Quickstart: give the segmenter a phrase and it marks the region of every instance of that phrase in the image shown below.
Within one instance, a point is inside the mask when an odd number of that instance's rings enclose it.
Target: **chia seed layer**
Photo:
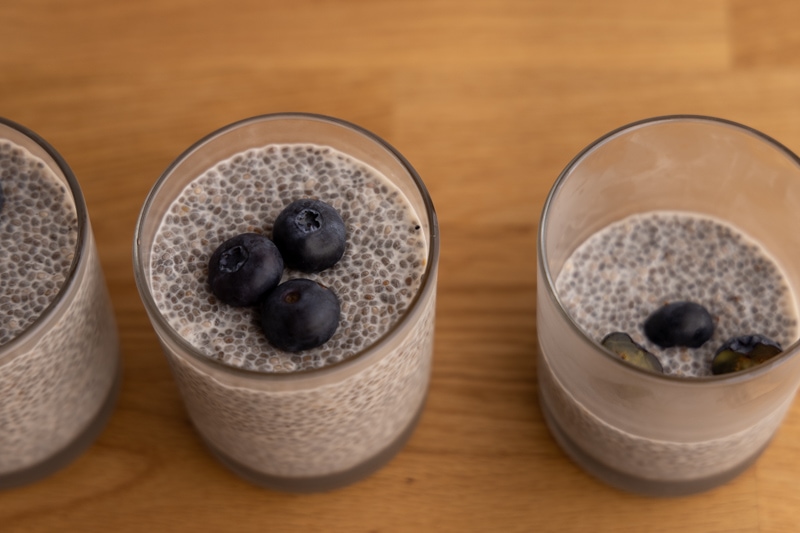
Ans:
[[[416,216],[399,190],[368,166],[328,147],[302,144],[294,145],[273,145],[239,154],[206,171],[184,188],[165,216],[151,249],[151,290],[162,315],[178,333],[202,353],[235,367],[274,373],[293,372],[322,367],[346,359],[378,340],[407,308],[419,288],[426,259],[426,241]],[[315,279],[335,292],[341,304],[341,322],[335,335],[321,347],[291,355],[271,347],[262,333],[254,309],[233,307],[219,303],[210,291],[207,281],[207,260],[219,244],[239,233],[254,232],[271,236],[273,222],[283,208],[297,198],[317,198],[337,208],[347,227],[347,245],[344,256],[335,266],[315,275],[286,270],[282,281],[300,276]]]
[[[635,215],[610,225],[593,235],[570,256],[557,278],[556,289],[565,308],[588,335],[599,342],[605,335],[614,331],[627,332],[636,341],[658,357],[667,374],[689,377],[710,375],[712,359],[717,348],[726,340],[734,336],[757,333],[768,336],[785,347],[797,339],[797,314],[793,297],[781,272],[764,250],[736,229],[717,220],[684,213],[659,212]],[[715,320],[715,332],[711,339],[698,349],[676,347],[664,349],[650,342],[643,333],[643,323],[651,313],[666,303],[680,300],[694,301],[706,307]]]
[[[37,319],[57,295],[67,276],[73,259],[78,237],[77,214],[63,184],[56,179],[42,161],[15,144],[0,141],[0,182],[6,201],[0,215],[0,340],[0,347],[13,339]]]
[[[571,254],[556,280],[556,290],[563,305],[587,335],[599,341],[611,331],[625,331],[660,359],[666,373],[689,378],[710,375],[711,360],[718,346],[731,336],[754,333],[766,334],[786,347],[797,339],[797,315],[793,296],[779,268],[762,248],[732,226],[706,216],[674,212],[649,212],[632,216],[612,224],[594,234]],[[538,369],[543,408],[561,431],[586,454],[608,467],[632,477],[657,482],[693,482],[732,472],[758,455],[770,440],[790,406],[791,397],[749,427],[709,439],[687,442],[684,436],[671,440],[655,439],[633,434],[611,424],[593,402],[580,403],[565,384],[569,376],[556,375],[548,361],[558,354],[543,354]],[[643,332],[643,321],[663,303],[679,300],[695,301],[708,308],[716,323],[714,336],[698,349],[673,348],[663,349],[649,342]],[[617,393],[631,401],[631,409],[636,409],[636,395],[648,395],[644,381],[641,388],[619,384]]]
[[[334,476],[365,464],[389,448],[413,425],[427,394],[432,359],[435,289],[411,311],[410,306],[420,288],[429,246],[419,220],[405,196],[379,172],[330,147],[307,144],[289,144],[252,149],[221,162],[191,181],[178,195],[158,229],[151,248],[150,287],[160,311],[174,330],[204,355],[232,366],[264,373],[283,374],[318,368],[351,358],[380,339],[406,311],[413,312],[397,336],[383,346],[382,351],[311,384],[280,379],[257,379],[265,376],[233,376],[216,365],[206,365],[168,344],[164,349],[194,426],[212,448],[260,477],[300,479],[313,491],[316,478]],[[336,334],[322,346],[293,355],[271,347],[260,329],[256,310],[235,308],[217,302],[206,283],[208,257],[221,242],[241,232],[260,232],[270,237],[273,222],[284,206],[299,198],[317,198],[337,208],[347,227],[347,246],[343,257],[334,267],[314,275],[287,270],[282,278],[310,277],[333,289],[341,304],[341,320]],[[435,286],[435,271],[429,283]]]
[[[0,181],[5,197],[5,205],[0,215],[0,340],[0,392],[0,486],[5,486],[4,475],[23,480],[27,471],[34,471],[38,465],[79,441],[98,418],[102,408],[109,400],[118,369],[118,347],[115,321],[91,233],[84,243],[70,284],[65,284],[78,244],[78,227],[75,205],[65,186],[42,161],[23,149],[7,141],[0,140]],[[48,321],[25,343],[14,345],[9,343],[34,323],[61,291],[65,291],[58,308],[49,309]]]

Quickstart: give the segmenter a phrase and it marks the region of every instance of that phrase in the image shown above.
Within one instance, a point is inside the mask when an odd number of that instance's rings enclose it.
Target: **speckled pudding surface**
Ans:
[[[631,216],[608,226],[591,237],[572,253],[557,278],[556,289],[565,308],[590,337],[598,341],[613,331],[626,332],[660,359],[666,373],[686,377],[711,375],[711,361],[717,348],[730,337],[757,333],[767,336],[786,347],[797,339],[797,313],[793,296],[779,268],[759,245],[728,224],[704,216],[675,212],[653,212]],[[643,332],[643,324],[651,313],[666,303],[682,300],[696,302],[707,308],[714,319],[715,330],[711,339],[697,349],[677,347],[664,349],[650,342]]]
[[[63,465],[87,447],[102,428],[114,402],[114,387],[118,371],[118,348],[115,321],[91,233],[80,243],[78,218],[75,204],[66,187],[41,160],[10,141],[0,139],[0,182],[6,202],[0,214],[0,389],[0,487],[15,486],[43,476]],[[49,314],[34,335],[22,336],[45,311]],[[73,260],[80,253],[74,272],[70,272]],[[47,308],[60,295],[57,307]]]
[[[22,148],[0,138],[0,185],[4,191],[5,204],[0,214],[0,299],[0,346],[10,341],[34,322],[57,295],[67,276],[74,256],[78,238],[78,225],[75,207],[65,188],[41,161]]]
[[[184,189],[165,216],[152,246],[151,284],[157,306],[173,328],[201,352],[232,366],[265,372],[291,372],[321,367],[347,359],[382,336],[409,305],[418,290],[427,255],[425,237],[418,221],[401,193],[374,170],[331,148],[311,145],[273,145],[236,155],[202,174]],[[217,302],[206,283],[208,258],[218,245],[239,233],[254,232],[271,236],[273,222],[283,208],[297,198],[319,198],[339,210],[348,231],[345,255],[334,267],[313,275],[286,269],[282,280],[301,276],[316,280],[335,291],[342,307],[340,326],[333,338],[323,346],[294,355],[274,349],[266,342],[253,310],[232,307]]]
[[[414,300],[421,288],[429,249],[424,226],[401,191],[375,169],[330,147],[311,144],[273,144],[240,152],[192,178],[174,198],[153,239],[149,272],[150,291],[162,315],[174,331],[203,355],[198,359],[174,345],[165,344],[165,352],[194,425],[212,450],[269,487],[284,488],[276,478],[309,480],[301,490],[318,490],[315,480],[351,471],[401,444],[418,417],[427,392],[431,366],[435,304],[435,270],[429,282],[433,287],[424,300]],[[284,206],[299,198],[317,198],[337,208],[347,227],[347,243],[344,256],[334,267],[314,275],[285,270],[283,278],[310,277],[333,289],[341,304],[341,320],[335,336],[320,347],[295,354],[278,351],[268,343],[258,323],[257,310],[231,307],[217,302],[207,284],[207,260],[218,244],[240,232],[256,232],[270,236],[273,222]],[[402,315],[410,313],[401,334],[371,353],[369,362],[346,368],[324,368],[355,359],[389,332]],[[277,378],[309,374],[311,381],[289,382]],[[247,370],[247,374],[232,376],[224,367]],[[317,380],[313,371],[336,371]]]

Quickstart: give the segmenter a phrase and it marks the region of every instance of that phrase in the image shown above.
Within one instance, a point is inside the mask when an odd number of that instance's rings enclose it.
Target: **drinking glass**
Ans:
[[[431,368],[439,246],[438,226],[432,202],[419,176],[402,155],[380,138],[355,125],[334,118],[300,113],[288,113],[253,117],[222,128],[193,145],[166,170],[147,197],[137,225],[134,252],[135,277],[142,300],[165,353],[194,427],[214,456],[240,476],[262,486],[284,491],[301,492],[328,490],[354,482],[377,470],[400,450],[416,426],[426,398]],[[188,342],[164,319],[153,292],[151,258],[152,246],[162,220],[176,196],[201,173],[236,154],[274,144],[300,143],[331,147],[375,169],[398,188],[407,199],[417,217],[428,248],[420,287],[410,306],[400,314],[386,334],[351,357],[324,367],[288,373],[267,373],[235,367],[210,357]]]
[[[800,166],[797,156],[775,140],[751,128],[722,119],[698,116],[666,116],[639,121],[608,133],[588,146],[567,165],[553,186],[542,213],[538,239],[538,279],[537,311],[539,400],[550,431],[566,453],[586,471],[612,486],[647,495],[681,495],[707,490],[729,481],[750,466],[766,448],[791,404],[800,381],[799,345],[796,341],[770,361],[742,372],[704,377],[681,377],[654,373],[626,363],[588,336],[566,309],[554,284],[569,255],[593,233],[629,215],[658,210],[694,212],[730,223],[761,245],[781,269],[794,298],[800,290],[800,232],[795,231],[800,214]]]

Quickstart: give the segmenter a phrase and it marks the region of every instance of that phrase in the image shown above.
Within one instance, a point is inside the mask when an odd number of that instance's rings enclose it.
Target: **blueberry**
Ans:
[[[340,314],[340,304],[335,294],[328,288],[312,280],[300,278],[284,282],[267,295],[261,305],[261,324],[268,341],[277,348],[289,352],[297,352],[320,346],[332,337],[338,327]]]
[[[1,213],[5,202],[5,199],[2,188],[2,183],[0,183],[0,211]]]
[[[284,267],[283,260],[276,246],[265,236],[253,233],[244,233],[227,240],[215,250],[210,259],[208,280],[213,294],[221,301],[232,306],[250,306],[256,304],[269,291],[279,284]]]
[[[739,371],[755,366],[768,360],[782,352],[780,344],[762,335],[755,334],[739,336],[729,339],[718,348],[712,362],[712,373],[716,375]]]
[[[319,200],[301,199],[293,202],[280,213],[275,221],[273,231],[273,239],[283,256],[286,265],[290,268],[309,273],[319,272],[333,266],[344,255],[346,236],[346,231],[344,223],[338,212],[331,206]]]
[[[757,363],[748,357],[732,350],[722,350],[715,355],[712,361],[712,374],[717,375],[741,371],[751,367],[756,366]]]
[[[659,373],[663,373],[663,367],[657,358],[651,353],[639,345],[627,334],[623,332],[613,332],[604,337],[601,344],[627,362],[636,366]]]
[[[711,315],[702,305],[692,302],[680,301],[664,305],[649,316],[644,325],[644,331],[648,339],[662,348],[677,346],[696,348],[705,343],[712,335],[714,331],[714,323]]]

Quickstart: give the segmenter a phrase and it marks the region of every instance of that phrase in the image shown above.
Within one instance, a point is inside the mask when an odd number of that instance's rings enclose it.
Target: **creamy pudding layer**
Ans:
[[[173,329],[201,353],[233,367],[266,373],[283,374],[321,368],[350,358],[377,342],[414,303],[426,265],[428,246],[422,226],[405,196],[379,172],[329,147],[307,144],[271,145],[243,152],[208,169],[184,187],[171,205],[153,240],[149,283],[159,309]],[[383,346],[372,362],[308,385],[277,379],[262,379],[256,374],[234,376],[167,346],[167,357],[195,427],[216,454],[246,470],[262,483],[275,487],[274,478],[300,480],[312,487],[322,477],[345,476],[399,445],[420,414],[428,387],[432,357],[435,298],[431,295],[410,317],[399,336]],[[286,205],[300,198],[317,198],[336,208],[346,225],[347,243],[343,258],[334,266],[315,275],[286,270],[282,279],[301,277],[313,278],[334,291],[341,304],[340,324],[334,336],[322,346],[297,353],[282,352],[270,345],[261,329],[257,309],[232,307],[218,302],[207,284],[207,262],[217,245],[239,233],[254,232],[271,236],[273,222]]]
[[[574,251],[557,277],[556,290],[566,309],[586,334],[598,342],[611,331],[624,331],[659,358],[667,374],[691,378],[711,375],[711,361],[717,348],[729,337],[757,333],[767,336],[787,347],[797,339],[797,315],[794,297],[780,269],[760,246],[731,226],[713,218],[682,212],[649,212],[628,217],[597,232]],[[680,482],[704,479],[734,471],[758,455],[768,442],[791,404],[791,398],[748,428],[712,440],[660,440],[634,435],[606,422],[593,405],[580,403],[564,386],[543,357],[539,372],[544,409],[557,421],[558,429],[587,454],[606,466],[636,478]],[[665,302],[689,300],[705,305],[715,321],[715,331],[711,339],[699,348],[661,348],[649,341],[642,330],[646,318]],[[621,401],[636,402],[635,392],[620,390]]]
[[[104,405],[113,401],[110,395],[119,368],[116,326],[92,235],[88,232],[70,284],[65,283],[77,250],[79,229],[75,204],[65,186],[42,161],[9,141],[0,140],[0,181],[5,201],[0,217],[0,350],[6,349],[0,361],[0,486],[6,474],[23,477],[39,465],[78,443],[85,447],[87,434],[99,431],[102,416],[98,416]],[[21,346],[9,344],[37,320],[61,291],[66,291],[59,303],[63,308],[49,314],[49,321]]]

